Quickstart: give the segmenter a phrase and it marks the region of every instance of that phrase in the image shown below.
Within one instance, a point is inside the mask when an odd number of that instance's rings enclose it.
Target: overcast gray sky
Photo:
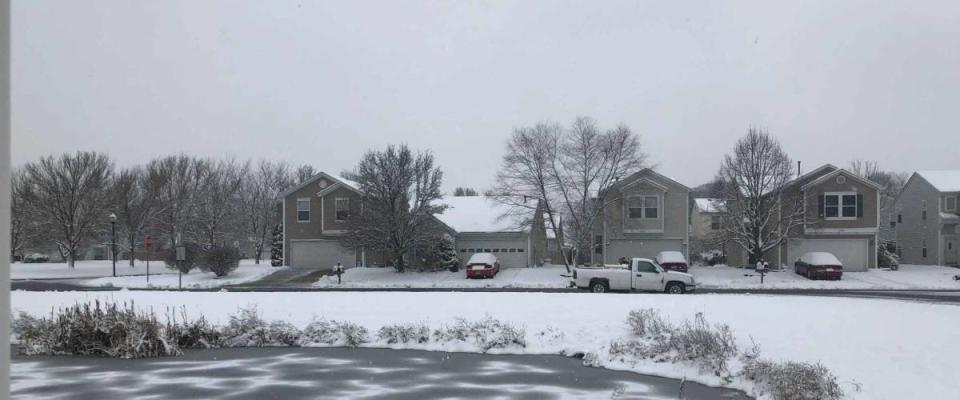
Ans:
[[[873,159],[893,170],[960,168],[960,1],[807,1],[791,5],[781,1],[706,2],[436,2],[189,1],[13,1],[12,59],[13,161],[18,164],[47,154],[83,150],[103,150],[123,166],[176,152],[210,156],[262,157],[310,164],[333,174],[352,167],[365,150],[399,142],[434,151],[445,174],[445,188],[464,185],[482,189],[492,185],[506,139],[513,128],[547,120],[568,123],[579,115],[593,116],[605,127],[623,122],[641,135],[642,144],[661,172],[693,187],[712,178],[723,155],[750,126],[762,127],[778,137],[793,158],[804,161],[805,170],[826,162],[845,165],[853,158]]]

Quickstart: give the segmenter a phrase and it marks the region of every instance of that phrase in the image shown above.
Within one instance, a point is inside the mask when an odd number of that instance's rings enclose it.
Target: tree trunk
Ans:
[[[136,237],[132,235],[129,239],[129,249],[128,253],[129,265],[132,269],[135,265],[135,251],[134,251],[136,243]]]
[[[261,260],[263,249],[263,241],[256,243],[255,248],[255,265],[259,265]]]

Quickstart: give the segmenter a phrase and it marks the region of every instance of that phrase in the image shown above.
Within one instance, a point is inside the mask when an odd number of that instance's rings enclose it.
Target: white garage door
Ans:
[[[606,263],[616,263],[622,256],[629,259],[634,257],[649,258],[654,258],[662,251],[684,251],[681,239],[652,239],[650,240],[611,240],[607,249]]]
[[[787,265],[792,267],[795,261],[806,252],[829,252],[836,256],[841,262],[845,271],[866,271],[868,264],[869,245],[867,239],[798,239],[788,241],[787,258]]]
[[[466,263],[473,254],[485,252],[489,252],[496,256],[500,263],[502,268],[522,268],[527,267],[529,254],[527,253],[526,242],[522,240],[511,241],[503,240],[458,240],[457,244],[462,263]]]
[[[346,267],[353,267],[356,263],[356,252],[343,248],[338,242],[334,241],[322,240],[324,241],[290,241],[290,266],[297,268],[313,268],[330,269],[339,262]]]

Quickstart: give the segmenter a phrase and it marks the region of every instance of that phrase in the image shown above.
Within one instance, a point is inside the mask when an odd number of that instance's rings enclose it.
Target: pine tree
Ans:
[[[453,242],[448,238],[444,238],[438,242],[437,247],[438,258],[440,266],[441,266],[455,272],[459,269],[460,260]]]
[[[283,265],[283,244],[284,246],[283,228],[283,224],[277,224],[273,230],[271,246],[271,265],[277,267]]]

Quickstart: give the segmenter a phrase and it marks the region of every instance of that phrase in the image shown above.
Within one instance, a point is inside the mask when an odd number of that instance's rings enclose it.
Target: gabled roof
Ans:
[[[291,194],[315,182],[321,178],[324,178],[332,182],[330,185],[318,192],[320,195],[327,193],[337,187],[344,187],[357,193],[362,194],[357,183],[346,179],[334,177],[323,172],[319,172],[319,173],[301,183],[282,192],[280,197],[285,198]]]
[[[471,232],[476,233],[511,232],[526,232],[530,227],[519,227],[518,221],[514,218],[509,217],[510,207],[485,196],[447,196],[440,201],[449,206],[442,214],[437,214],[436,218],[459,233]]]
[[[644,168],[632,174],[626,178],[614,183],[610,188],[620,188],[628,186],[634,183],[638,178],[645,174],[649,174],[658,179],[675,184],[681,187],[688,192],[692,191],[689,187],[659,173],[650,168]]]
[[[955,192],[960,191],[960,170],[930,170],[926,171],[918,171],[915,173],[925,180],[940,192]]]
[[[695,198],[695,204],[697,208],[700,212],[709,213],[715,213],[720,212],[720,210],[723,206],[723,202],[721,199],[711,198]]]
[[[883,189],[880,185],[876,183],[844,169],[836,169],[834,171],[824,175],[802,186],[803,190],[820,184],[838,175],[843,174],[877,190]]]
[[[841,169],[832,164],[828,163],[815,169],[803,174],[799,176],[787,183],[787,186],[791,186],[808,178],[822,173],[826,171],[830,171],[830,172]]]

